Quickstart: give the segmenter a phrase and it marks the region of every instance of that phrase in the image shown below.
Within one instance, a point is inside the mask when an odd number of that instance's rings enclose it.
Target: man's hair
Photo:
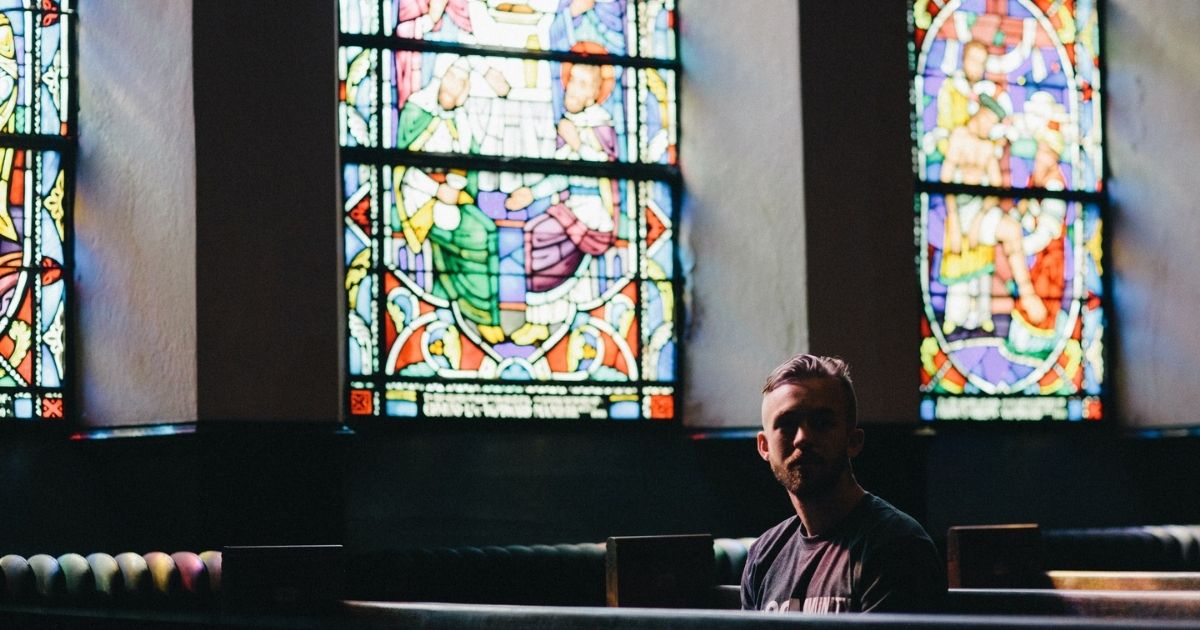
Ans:
[[[765,395],[786,384],[795,384],[808,379],[830,379],[838,381],[842,388],[846,411],[846,419],[850,427],[857,426],[857,408],[856,397],[848,366],[841,358],[804,354],[798,354],[774,369],[767,379],[762,391]]]
[[[983,50],[987,53],[988,51],[988,46],[985,42],[975,39],[971,39],[964,43],[962,47],[962,50],[965,56],[966,51],[972,48],[979,48]]]

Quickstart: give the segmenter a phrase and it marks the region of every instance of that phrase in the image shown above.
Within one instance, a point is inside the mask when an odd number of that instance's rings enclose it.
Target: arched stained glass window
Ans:
[[[918,261],[923,300],[921,358],[922,419],[1100,420],[1105,385],[1103,247],[1104,174],[1101,114],[1100,33],[1095,0],[915,0],[911,10]]]
[[[75,148],[73,12],[70,0],[0,0],[0,417],[24,419],[57,419],[65,416],[64,392],[69,384],[67,345],[72,175]]]
[[[679,281],[674,228],[679,199],[674,0],[340,0],[340,122],[347,312],[347,408],[351,417],[421,418],[674,419],[678,410],[675,399]]]

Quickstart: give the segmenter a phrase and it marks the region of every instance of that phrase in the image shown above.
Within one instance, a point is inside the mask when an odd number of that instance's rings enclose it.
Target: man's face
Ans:
[[[1038,145],[1034,160],[1034,173],[1038,175],[1042,186],[1044,184],[1045,179],[1055,174],[1058,166],[1059,158],[1059,154],[1043,142]]]
[[[974,83],[979,81],[983,78],[988,54],[986,49],[982,46],[971,45],[965,48],[963,52],[962,68],[965,77],[969,82]]]
[[[863,431],[848,424],[846,401],[839,381],[831,378],[809,378],[794,384],[785,384],[764,395],[762,403],[763,430],[757,435],[757,446],[761,457],[769,463],[775,476],[788,492],[799,498],[817,497],[831,490],[849,467],[849,460],[862,451]]]
[[[973,127],[972,131],[981,139],[989,139],[992,130],[1000,120],[994,111],[986,107],[981,106],[969,122],[968,127]]]
[[[572,67],[565,87],[564,106],[567,111],[573,113],[578,113],[596,101],[601,83],[600,68],[596,66],[590,66],[577,64]]]
[[[469,85],[469,78],[466,72],[452,66],[444,75],[438,90],[438,101],[443,110],[452,110],[463,104]]]

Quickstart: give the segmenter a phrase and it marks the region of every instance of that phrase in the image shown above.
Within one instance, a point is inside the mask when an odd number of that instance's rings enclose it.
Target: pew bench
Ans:
[[[1101,590],[1172,591],[1200,591],[1200,572],[1144,571],[1087,571],[1052,570],[1044,572],[1045,580],[1049,588],[1060,590]]]
[[[737,584],[752,539],[713,539],[707,536],[615,538],[606,544],[550,545],[421,549],[349,557],[345,563],[344,590],[331,588],[323,597],[328,607],[319,614],[285,598],[275,612],[293,607],[311,620],[329,616],[373,624],[379,615],[418,619],[425,615],[437,623],[481,614],[502,627],[509,623],[508,609],[554,627],[565,619],[603,628],[606,619],[628,620],[637,627],[651,627],[665,617],[621,612],[611,617],[601,606],[687,606],[686,619],[702,619],[705,613],[731,612],[741,604]],[[0,607],[6,615],[38,615],[54,609],[66,617],[171,613],[201,614],[192,621],[218,624],[222,585],[222,552],[151,554],[6,556],[0,559]],[[1060,622],[1114,620],[1159,622],[1200,620],[1200,572],[1162,571],[1086,571],[1058,569],[1040,572],[1037,581],[1020,588],[960,588],[949,591],[947,614],[972,618],[971,626],[987,627],[988,620],[1025,628],[1017,616],[1053,616]],[[306,574],[310,590],[341,581],[340,547],[335,549],[339,561],[336,580],[332,562],[262,565],[270,556],[247,555],[237,564],[252,575]],[[266,612],[252,609],[268,590],[251,591],[242,599],[249,602],[251,619]],[[663,585],[691,588],[684,599],[666,597]],[[919,626],[937,627],[951,617],[923,615]],[[730,627],[761,622],[729,620]],[[627,569],[622,579],[615,579],[621,562]],[[638,565],[638,556],[648,554],[652,561]],[[256,578],[243,581],[254,587],[263,587]],[[674,550],[664,556],[659,542]],[[617,544],[628,552],[618,558]],[[618,594],[621,583],[626,586],[624,597]],[[595,614],[578,616],[587,607]]]
[[[1200,591],[1103,591],[1036,589],[949,589],[947,600],[947,613],[967,615],[1013,615],[1062,616],[1130,620],[1138,619],[1169,620],[1200,620]]]
[[[947,576],[951,588],[1005,588],[1122,591],[1200,591],[1200,527],[1162,526],[1041,531],[1036,524],[981,525],[950,527],[947,538]]]
[[[878,614],[868,615],[822,615],[778,614],[744,611],[681,609],[516,606],[348,601],[344,603],[346,614],[356,628],[451,628],[474,627],[501,630],[536,628],[540,630],[646,630],[664,628],[707,630],[718,629],[798,628],[860,630],[914,628],[970,630],[1044,629],[1069,630],[1124,628],[1169,629],[1200,628],[1200,619],[1104,619],[1092,617],[1055,616],[931,614],[917,615]]]

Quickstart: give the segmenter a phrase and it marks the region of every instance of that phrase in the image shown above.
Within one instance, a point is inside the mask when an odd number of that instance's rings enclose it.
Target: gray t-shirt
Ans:
[[[941,606],[946,590],[942,563],[930,538],[916,521],[880,498],[868,493],[833,530],[821,536],[806,536],[799,516],[793,516],[764,533],[750,548],[741,583],[742,608],[748,610],[815,612],[918,612],[937,611]]]

